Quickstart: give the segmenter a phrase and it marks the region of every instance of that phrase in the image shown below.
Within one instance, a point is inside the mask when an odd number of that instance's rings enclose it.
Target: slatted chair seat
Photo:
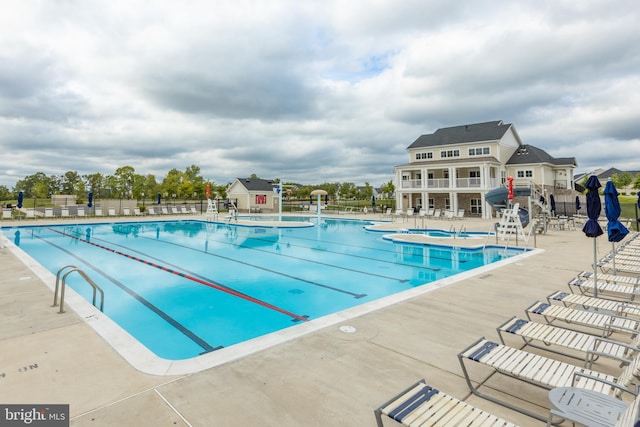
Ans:
[[[632,285],[636,285],[640,283],[640,277],[635,277],[623,275],[617,275],[605,273],[600,273],[596,275],[599,282],[608,282],[626,284]],[[594,271],[584,271],[579,273],[577,277],[590,279],[594,276]]]
[[[597,289],[598,295],[605,295],[608,297],[617,298],[621,300],[633,302],[640,294],[640,289],[637,284],[635,285],[631,285],[623,283],[605,282],[600,282],[600,276],[597,277],[598,283]],[[594,295],[595,282],[592,280],[578,277],[571,280],[568,284],[571,291],[578,290],[581,294]]]
[[[561,387],[576,387],[618,397],[622,396],[625,392],[635,395],[633,383],[640,366],[640,356],[636,356],[622,371],[618,377],[605,373],[500,344],[487,340],[483,337],[459,353],[458,358],[468,387],[473,394],[543,421],[547,421],[546,417],[488,394],[482,393],[473,385],[466,362],[472,361],[491,368],[500,373],[515,380],[522,381],[549,389]]]
[[[560,347],[582,353],[580,358],[584,359],[589,365],[600,356],[620,361],[622,363],[628,363],[640,350],[640,335],[636,336],[630,343],[615,341],[602,337],[547,324],[537,323],[514,316],[496,329],[502,344],[506,344],[505,339],[508,334],[520,337],[527,345],[574,357],[578,356],[560,351],[555,347]],[[544,347],[536,343],[543,343]]]
[[[423,427],[436,426],[458,426],[516,427],[516,425],[455,398],[427,385],[425,381],[421,380],[397,395],[374,411],[378,427],[383,427],[382,420],[382,414],[406,426],[419,426]]]
[[[594,297],[557,291],[547,297],[548,302],[551,303],[555,301],[561,303],[567,307],[582,308],[587,309],[591,308],[607,312],[610,314],[614,314],[627,316],[640,317],[640,305],[627,303],[620,301]]]
[[[601,313],[592,311],[582,310],[537,301],[525,310],[528,319],[531,320],[531,314],[541,315],[549,324],[555,320],[560,320],[565,322],[569,325],[574,324],[586,327],[594,328],[609,334],[614,331],[627,333],[635,335],[640,331],[640,320]]]

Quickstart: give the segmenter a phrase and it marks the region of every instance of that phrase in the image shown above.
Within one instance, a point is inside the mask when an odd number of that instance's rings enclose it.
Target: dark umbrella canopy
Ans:
[[[89,192],[88,199],[88,206],[90,209],[93,205],[93,193],[91,192]]]
[[[607,230],[608,232],[608,240],[611,242],[620,242],[630,231],[618,220],[621,210],[618,198],[618,193],[612,181],[608,181],[604,190],[605,212],[608,222]]]
[[[579,196],[576,196],[575,204],[576,212],[577,212],[581,209],[581,205]]]
[[[371,201],[372,206],[376,206],[376,200],[375,195],[373,195]]]
[[[601,203],[598,189],[601,185],[596,175],[591,175],[586,184],[587,191],[586,200],[588,220],[586,222],[582,230],[587,237],[597,237],[603,234],[603,231],[598,222],[601,211]]]
[[[553,194],[550,194],[549,198],[550,204],[550,209],[552,213],[555,213],[556,209],[555,199]]]
[[[162,194],[158,193],[157,198],[157,204],[160,205],[161,203],[161,195]]]
[[[20,191],[18,196],[17,203],[17,207],[18,209],[22,208],[23,204],[23,201],[24,195],[22,191]]]

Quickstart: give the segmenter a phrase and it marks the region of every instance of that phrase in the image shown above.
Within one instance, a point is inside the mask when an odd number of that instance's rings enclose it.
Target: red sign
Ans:
[[[266,204],[267,202],[267,196],[265,195],[256,195],[256,204]]]

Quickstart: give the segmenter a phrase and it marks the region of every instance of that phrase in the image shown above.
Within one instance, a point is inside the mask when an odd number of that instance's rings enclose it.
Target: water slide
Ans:
[[[498,187],[486,193],[485,199],[488,204],[497,209],[508,207],[508,189],[505,187]],[[514,187],[513,189],[514,197],[526,197],[531,195],[531,189],[523,187]],[[527,209],[520,207],[519,212],[520,220],[524,228],[529,224],[529,213]]]

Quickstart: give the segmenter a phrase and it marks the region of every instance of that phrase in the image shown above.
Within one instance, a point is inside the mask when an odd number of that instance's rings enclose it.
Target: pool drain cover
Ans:
[[[352,326],[344,325],[346,326],[342,326],[338,329],[341,329],[339,330],[345,333],[352,333],[356,332],[356,328]]]

